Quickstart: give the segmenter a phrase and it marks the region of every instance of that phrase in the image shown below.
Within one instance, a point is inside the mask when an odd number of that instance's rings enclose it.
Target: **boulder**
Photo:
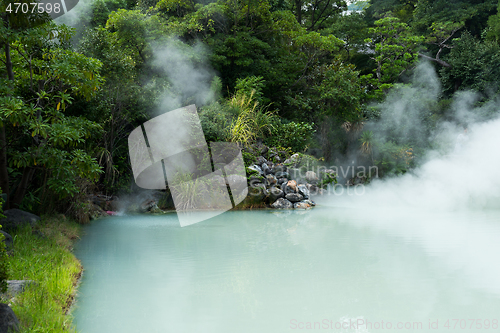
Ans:
[[[291,188],[294,191],[292,192],[297,192],[297,182],[294,180],[289,180],[287,183],[287,187]]]
[[[0,230],[0,234],[1,233],[5,236],[4,240],[5,246],[6,244],[6,249],[9,250],[12,248],[13,244],[13,239],[11,235],[4,231]]]
[[[266,164],[268,163],[263,163],[262,166],[262,170],[264,173],[264,175],[267,175],[272,173],[271,168],[270,169],[268,165]]]
[[[279,171],[275,173],[275,176],[278,178],[289,178],[290,176],[288,172]]]
[[[16,316],[12,309],[6,304],[2,303],[0,303],[0,333],[18,332],[19,330],[19,321]]]
[[[278,178],[277,184],[281,186],[283,183],[287,183],[288,182],[288,178]]]
[[[0,220],[0,224],[5,231],[9,231],[14,230],[18,228],[21,228],[27,225],[34,226],[36,222],[40,220],[40,217],[30,213],[17,209],[9,209],[3,213],[6,217]]]
[[[256,165],[252,165],[247,168],[250,170],[255,171],[262,175],[264,174],[260,166]]]
[[[300,194],[305,198],[303,199],[308,199],[310,195],[310,193],[306,185],[302,184],[301,184],[297,186],[298,192]]]
[[[303,196],[297,193],[290,193],[285,195],[285,198],[291,202],[298,202],[302,200],[303,200]]]
[[[287,172],[287,167],[281,164],[278,164],[274,166],[273,171],[275,174],[279,172]]]
[[[277,209],[286,209],[293,208],[293,204],[288,200],[283,198],[279,198],[270,206]]]
[[[263,164],[268,162],[267,159],[262,156],[260,156],[257,158],[257,162],[261,167],[262,165]]]
[[[268,152],[269,148],[268,147],[264,145],[260,150],[260,154],[263,155],[264,155]]]
[[[149,199],[144,201],[139,205],[139,209],[141,213],[149,212],[150,211],[156,207],[157,207],[155,200],[151,199]]]
[[[307,181],[313,183],[311,182],[316,182],[318,181],[318,177],[316,173],[313,171],[307,171],[305,175],[305,177]]]
[[[307,209],[312,207],[309,204],[302,201],[303,202],[298,202],[294,203],[294,208],[297,209]]]
[[[89,208],[89,218],[92,220],[99,219],[97,218],[108,216],[108,214],[99,206],[93,203],[92,203]]]
[[[313,201],[309,199],[306,199],[301,202],[311,205],[309,206],[316,206],[316,203]]]
[[[275,202],[278,199],[284,197],[284,193],[280,188],[272,186],[269,190],[269,197],[271,201],[271,202]]]
[[[275,176],[271,174],[268,174],[266,177],[267,184],[270,186],[273,186],[277,184],[277,180]]]
[[[10,296],[14,296],[25,291],[26,286],[31,285],[36,283],[32,280],[7,280],[8,287],[7,292]]]
[[[298,162],[300,158],[298,154],[293,154],[292,156],[284,161],[284,164],[289,165],[294,165]]]

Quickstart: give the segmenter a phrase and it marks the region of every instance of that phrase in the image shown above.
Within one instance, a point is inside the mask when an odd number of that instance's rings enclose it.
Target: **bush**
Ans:
[[[228,129],[234,117],[230,109],[223,105],[217,102],[211,104],[204,107],[200,108],[199,115],[200,120],[203,131],[207,142],[222,142],[227,141],[229,133]]]
[[[295,152],[301,152],[307,149],[311,142],[315,131],[312,124],[304,122],[292,122],[294,121],[287,122],[282,119],[275,119],[272,125],[272,133],[263,141],[270,146],[279,146],[289,148]]]

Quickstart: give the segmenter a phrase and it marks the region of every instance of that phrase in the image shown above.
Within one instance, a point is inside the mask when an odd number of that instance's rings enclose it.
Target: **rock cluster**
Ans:
[[[319,190],[317,186],[308,182],[302,183],[293,179],[298,172],[297,169],[290,168],[286,165],[294,165],[294,160],[298,158],[298,155],[293,155],[282,163],[274,163],[262,156],[258,156],[256,163],[247,168],[247,174],[250,174],[249,181],[249,195],[259,197],[261,200],[269,202],[272,208],[283,209],[291,208],[302,209],[306,209],[316,205],[310,198],[311,192],[315,193]],[[314,172],[309,171],[306,174],[306,181],[315,182],[318,178]]]

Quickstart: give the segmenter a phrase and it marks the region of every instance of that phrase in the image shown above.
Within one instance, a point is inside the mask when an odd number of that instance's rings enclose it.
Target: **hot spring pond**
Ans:
[[[194,333],[273,333],[303,331],[356,332],[487,332],[500,331],[500,211],[427,212],[404,210],[371,209],[364,211],[326,207],[317,207],[307,211],[229,211],[207,221],[181,228],[175,214],[160,216],[128,216],[104,218],[86,227],[84,235],[75,250],[85,269],[73,313],[77,330],[83,333],[147,333],[151,332]]]

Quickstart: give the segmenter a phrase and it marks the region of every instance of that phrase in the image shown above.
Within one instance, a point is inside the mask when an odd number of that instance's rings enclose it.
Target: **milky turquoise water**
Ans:
[[[500,211],[435,212],[377,209],[358,210],[327,207],[317,207],[307,211],[230,211],[204,222],[181,228],[175,214],[160,216],[127,216],[102,219],[85,228],[85,234],[76,247],[76,254],[85,268],[73,314],[77,329],[83,333],[145,332],[202,333],[357,332],[500,332]]]

